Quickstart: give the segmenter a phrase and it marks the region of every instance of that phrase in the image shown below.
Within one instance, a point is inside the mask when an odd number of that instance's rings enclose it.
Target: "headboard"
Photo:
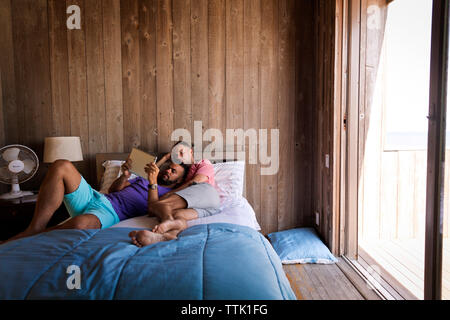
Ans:
[[[99,153],[97,154],[96,155],[96,172],[97,186],[100,187],[100,184],[102,176],[104,172],[104,168],[102,165],[104,161],[109,160],[126,160],[129,154],[130,153]],[[212,163],[216,163],[233,161],[237,161],[233,154],[232,158],[226,158],[218,160],[211,160]],[[245,182],[246,184],[246,178],[244,173],[244,197],[246,193]],[[224,150],[222,155],[227,156],[226,152]],[[234,150],[238,150],[242,152],[241,150],[244,148],[238,148]],[[157,157],[161,156],[159,153]],[[225,148],[228,149],[229,151],[229,148]]]

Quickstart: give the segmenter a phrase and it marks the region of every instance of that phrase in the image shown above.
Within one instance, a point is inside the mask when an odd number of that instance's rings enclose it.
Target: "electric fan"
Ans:
[[[1,195],[0,194],[0,199],[11,199],[30,195],[34,194],[29,191],[21,191],[19,185],[20,184],[32,178],[38,170],[39,164],[38,158],[34,152],[26,146],[16,144],[6,146],[0,149],[0,182],[6,184],[11,184],[11,192]]]

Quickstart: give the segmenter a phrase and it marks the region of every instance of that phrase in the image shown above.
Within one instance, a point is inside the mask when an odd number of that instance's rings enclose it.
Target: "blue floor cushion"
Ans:
[[[271,233],[268,236],[276,252],[279,256],[283,264],[294,264],[299,263],[303,264],[307,263],[330,264],[337,262],[337,260],[321,240],[314,228],[298,228],[289,230]]]

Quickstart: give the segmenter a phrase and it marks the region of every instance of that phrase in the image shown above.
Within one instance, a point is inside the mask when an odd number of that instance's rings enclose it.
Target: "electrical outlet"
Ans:
[[[320,224],[320,216],[319,212],[315,212],[315,224],[318,225]]]
[[[329,154],[326,154],[325,157],[325,167],[328,168],[329,168]]]

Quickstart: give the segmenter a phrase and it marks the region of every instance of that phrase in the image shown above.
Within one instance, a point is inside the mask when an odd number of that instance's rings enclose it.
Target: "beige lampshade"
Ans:
[[[80,137],[46,137],[44,147],[44,163],[51,163],[56,160],[63,159],[68,160],[73,162],[78,161],[83,161],[83,155],[82,153]]]

